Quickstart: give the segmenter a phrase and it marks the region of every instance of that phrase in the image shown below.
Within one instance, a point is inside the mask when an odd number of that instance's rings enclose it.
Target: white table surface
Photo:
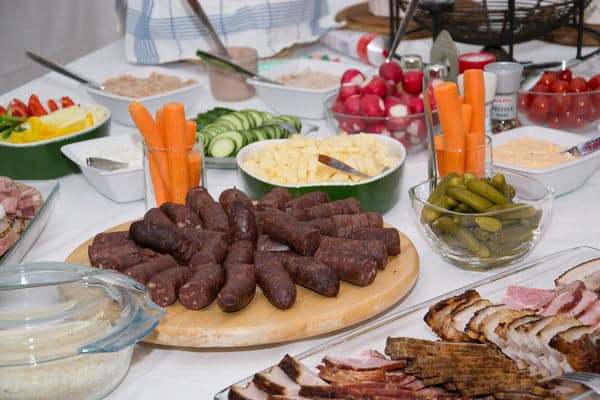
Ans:
[[[124,380],[107,399],[208,399],[224,387],[248,375],[275,363],[286,353],[295,354],[315,346],[335,335],[322,338],[305,340],[255,349],[194,349],[160,348],[144,344],[137,345],[130,370]],[[60,178],[59,199],[47,226],[37,242],[25,258],[24,262],[62,260],[83,241],[108,228],[143,215],[145,208],[143,201],[118,204],[104,197],[88,184],[81,173]],[[441,259],[428,245],[418,231],[408,200],[407,188],[426,178],[426,153],[422,152],[408,157],[402,182],[402,194],[398,203],[384,215],[385,220],[397,227],[410,238],[416,247],[420,257],[420,276],[413,290],[394,310],[415,304],[495,273],[469,272],[452,266]],[[584,186],[573,192],[555,199],[553,211],[547,232],[525,262],[568,248],[583,245],[600,246],[600,214],[597,210],[600,197],[600,174],[596,172]],[[118,41],[70,64],[73,69],[99,81],[125,72],[147,70],[178,71],[178,74],[192,76],[206,84],[204,93],[188,115],[220,105],[236,108],[249,107],[268,109],[257,97],[243,102],[217,102],[211,96],[204,67],[192,64],[174,64],[161,67],[139,66],[127,64],[124,59],[122,42]],[[92,102],[76,83],[55,73],[48,74],[0,96],[0,101],[6,103],[14,97],[25,99],[33,92],[43,99],[69,95],[76,101],[83,103]],[[575,48],[535,41],[515,46],[515,56],[521,60],[547,61],[575,57]],[[224,189],[241,184],[236,170],[209,169],[207,179],[209,191],[215,197]],[[399,48],[399,54],[421,54],[427,62],[431,40],[404,41]],[[333,51],[314,44],[300,49],[297,54],[311,54],[319,52],[337,56]],[[116,135],[128,133],[136,130],[113,123],[111,134]],[[325,120],[312,121],[323,128],[319,133],[327,135],[328,129]],[[458,45],[461,51],[479,50],[477,46]],[[343,61],[356,62],[342,56]]]

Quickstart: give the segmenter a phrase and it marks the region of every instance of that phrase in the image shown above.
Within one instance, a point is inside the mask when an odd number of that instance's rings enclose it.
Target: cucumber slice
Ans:
[[[256,110],[250,109],[245,109],[247,110],[242,110],[241,112],[248,116],[252,123],[251,129],[259,127],[263,124],[264,120],[260,112]]]
[[[270,139],[264,128],[258,128],[254,130],[254,131],[257,136],[257,140],[266,140]]]
[[[222,138],[217,138],[211,142],[211,144],[208,153],[211,157],[218,158],[232,157],[236,152],[236,144],[232,138],[228,137],[220,137]]]
[[[251,126],[250,118],[246,114],[239,112],[235,112],[223,116],[219,118],[220,122],[228,123],[233,130],[249,129],[253,126]]]
[[[300,132],[302,128],[302,124],[299,118],[292,116],[286,115],[282,115],[277,118],[280,118],[281,120],[290,124],[295,128],[297,132]]]
[[[263,123],[269,120],[274,117],[273,114],[270,113],[265,111],[259,111],[264,122]]]
[[[244,145],[244,138],[242,134],[240,132],[236,131],[227,131],[221,133],[212,139],[213,142],[219,140],[219,139],[227,137],[234,141],[235,145],[236,145],[235,152],[239,151]]]

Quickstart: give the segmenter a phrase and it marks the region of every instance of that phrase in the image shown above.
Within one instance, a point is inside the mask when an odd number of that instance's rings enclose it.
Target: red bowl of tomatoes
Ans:
[[[572,131],[586,131],[596,127],[600,119],[600,74],[587,78],[579,76],[569,69],[557,71],[546,71],[530,90],[522,90],[518,92],[518,118],[523,125],[538,125],[556,129]]]

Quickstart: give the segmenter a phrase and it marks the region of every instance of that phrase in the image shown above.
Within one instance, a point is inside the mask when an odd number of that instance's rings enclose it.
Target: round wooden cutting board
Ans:
[[[246,308],[234,313],[223,313],[215,302],[201,310],[191,310],[184,307],[178,302],[166,308],[167,314],[152,333],[144,339],[145,342],[162,345],[199,348],[220,347],[254,346],[302,339],[339,330],[377,315],[399,302],[415,284],[419,271],[419,258],[414,244],[400,231],[401,245],[401,253],[397,256],[389,257],[384,271],[379,271],[373,283],[365,288],[342,282],[338,296],[333,298],[324,297],[297,285],[297,301],[290,309],[284,311],[273,306],[263,295],[258,287],[253,301]],[[93,239],[89,239],[76,248],[67,258],[65,262],[90,265],[87,250]],[[126,231],[131,223],[124,223],[107,231]]]

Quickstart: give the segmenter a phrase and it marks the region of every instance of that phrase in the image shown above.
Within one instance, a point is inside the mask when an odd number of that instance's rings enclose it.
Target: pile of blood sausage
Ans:
[[[258,285],[267,299],[280,310],[292,307],[296,299],[296,283],[321,295],[332,297],[337,295],[341,280],[362,287],[372,283],[378,271],[385,267],[388,255],[400,254],[400,238],[397,229],[384,227],[382,216],[374,212],[361,212],[360,202],[354,198],[331,201],[325,192],[316,191],[294,198],[286,188],[275,188],[254,204],[244,192],[234,188],[222,191],[217,202],[204,187],[195,187],[187,193],[185,206],[169,202],[147,211],[142,220],[133,222],[128,231],[101,233],[95,236],[88,250],[90,262],[94,267],[118,270],[146,285],[154,302],[162,306],[170,305],[178,299],[188,309],[202,309],[216,300],[219,307],[226,312],[238,311],[250,303],[254,296]]]

